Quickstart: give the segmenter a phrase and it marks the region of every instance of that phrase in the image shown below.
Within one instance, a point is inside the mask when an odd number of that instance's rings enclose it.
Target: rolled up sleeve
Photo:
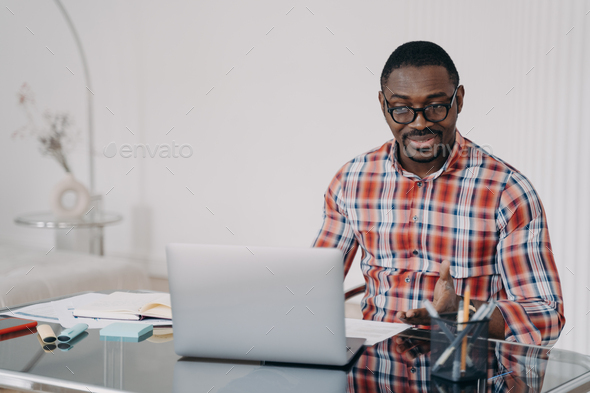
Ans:
[[[497,246],[497,262],[508,299],[500,300],[497,305],[505,320],[505,340],[528,344],[552,346],[558,339],[565,322],[561,285],[552,250],[544,210],[535,190],[527,179],[517,172],[513,172],[502,194],[497,212],[497,223],[500,230],[500,240]]]

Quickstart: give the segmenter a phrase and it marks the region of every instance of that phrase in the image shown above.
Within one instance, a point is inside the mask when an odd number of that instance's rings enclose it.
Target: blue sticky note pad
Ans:
[[[100,330],[100,339],[104,341],[138,342],[153,335],[153,325],[136,323],[113,323]]]

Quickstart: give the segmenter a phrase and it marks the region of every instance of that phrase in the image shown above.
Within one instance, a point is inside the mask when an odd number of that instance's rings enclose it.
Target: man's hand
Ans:
[[[448,313],[457,311],[461,297],[456,294],[452,277],[450,274],[450,262],[445,260],[441,263],[440,270],[440,276],[435,286],[432,304],[439,314]],[[401,311],[395,315],[405,323],[416,325],[430,325],[430,316],[425,308],[412,309],[405,312]]]
[[[428,340],[413,339],[408,337],[394,336],[394,343],[396,344],[394,348],[396,352],[403,356],[408,360],[413,360],[419,356],[428,353],[430,350],[430,341]]]

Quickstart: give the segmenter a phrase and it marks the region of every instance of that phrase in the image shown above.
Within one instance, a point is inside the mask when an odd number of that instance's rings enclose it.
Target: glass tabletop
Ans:
[[[89,330],[87,335],[67,351],[58,349],[44,350],[34,331],[21,336],[0,336],[0,385],[14,389],[62,392],[108,392],[117,391],[140,392],[333,392],[454,392],[457,387],[444,381],[431,380],[428,370],[429,356],[429,331],[410,329],[392,338],[365,349],[348,368],[334,368],[222,360],[181,358],[175,354],[173,336],[169,328],[155,328],[153,337],[137,343],[126,342],[100,341],[98,329]],[[488,376],[477,383],[460,387],[463,392],[547,392],[570,391],[571,387],[582,385],[589,389],[590,377],[590,357],[569,351],[513,344],[501,341],[489,340]],[[50,324],[56,333],[62,330],[58,324]]]
[[[68,229],[74,227],[101,227],[107,225],[116,223],[122,220],[122,215],[112,212],[105,211],[95,212],[91,211],[79,218],[75,218],[69,219],[56,217],[52,212],[41,212],[24,214],[18,216],[14,219],[15,223],[31,227],[46,228],[57,228]]]

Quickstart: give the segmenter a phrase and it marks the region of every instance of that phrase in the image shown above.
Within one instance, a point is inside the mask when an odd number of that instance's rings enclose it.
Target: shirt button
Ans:
[[[415,214],[412,218],[412,219],[415,223],[418,219],[418,216],[416,215]]]
[[[412,374],[416,373],[416,368],[414,367],[413,366],[410,370],[410,371]]]
[[[417,182],[417,186],[420,187],[422,187],[423,183],[421,182]]]
[[[412,254],[415,256],[417,256],[419,254],[418,250],[413,250]]]
[[[410,277],[406,277],[405,280],[406,283],[409,283],[410,281]]]

